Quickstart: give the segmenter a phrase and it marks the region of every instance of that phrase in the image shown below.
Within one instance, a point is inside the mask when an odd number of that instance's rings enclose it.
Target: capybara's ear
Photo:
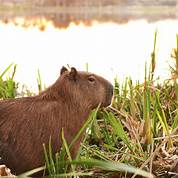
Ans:
[[[69,78],[72,80],[76,81],[77,77],[77,70],[73,67],[71,67],[71,70],[69,74]]]
[[[66,71],[68,71],[66,67],[63,66],[60,71],[60,75],[61,75]]]

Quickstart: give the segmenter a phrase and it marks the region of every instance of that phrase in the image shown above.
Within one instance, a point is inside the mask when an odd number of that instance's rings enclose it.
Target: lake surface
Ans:
[[[83,19],[76,20],[77,14],[73,16],[69,13],[66,21],[66,14],[62,16],[61,14],[57,16],[58,22],[54,21],[52,14],[47,18],[42,15],[24,16],[5,13],[7,15],[1,15],[0,28],[0,71],[6,68],[9,64],[13,62],[17,64],[16,80],[23,84],[25,84],[35,92],[37,89],[36,77],[38,68],[40,70],[43,82],[48,86],[56,80],[59,75],[61,66],[68,64],[75,67],[80,70],[86,70],[86,63],[89,63],[89,71],[99,74],[103,76],[112,82],[116,76],[122,81],[126,76],[130,76],[135,80],[144,80],[144,70],[145,62],[149,63],[153,49],[154,39],[154,33],[157,28],[158,31],[156,51],[157,55],[156,78],[158,75],[162,79],[169,77],[169,64],[172,64],[171,53],[172,49],[176,47],[176,34],[178,34],[178,20],[176,15],[172,16],[168,16],[161,18],[151,20],[147,18],[130,18],[121,22],[121,19],[111,15],[109,19],[101,20],[98,18],[90,18],[82,16]],[[81,14],[77,16],[81,18]],[[103,19],[102,14],[101,19]]]

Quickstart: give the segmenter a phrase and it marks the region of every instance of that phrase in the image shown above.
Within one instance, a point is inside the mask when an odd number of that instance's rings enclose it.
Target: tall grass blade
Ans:
[[[60,177],[64,178],[73,177],[71,178],[75,177],[79,178],[80,177],[85,177],[85,176],[89,177],[93,175],[93,172],[89,171],[91,172],[71,172],[67,173],[57,174],[53,176],[55,178]]]
[[[56,174],[55,163],[54,164],[53,152],[52,147],[51,138],[50,136],[48,147],[49,160],[51,169],[51,171],[53,175]]]
[[[71,146],[74,142],[75,144],[76,139],[77,141],[78,139],[83,132],[87,128],[90,130],[92,126],[94,121],[96,120],[98,111],[100,107],[100,103],[97,108],[92,111],[88,119],[84,124],[81,129],[80,129],[78,133],[70,145]],[[82,147],[80,147],[78,151],[76,156],[76,160],[78,160],[82,149]],[[88,134],[85,134],[85,136],[82,142],[82,143],[86,143],[85,142],[87,138]]]
[[[36,168],[32,170],[26,172],[22,174],[18,175],[18,177],[25,177],[23,178],[27,177],[26,178],[36,173],[43,171],[45,168],[45,166],[41,166],[43,167]]]
[[[2,77],[8,72],[6,71],[10,71],[8,70],[15,64],[11,63],[2,73],[0,76],[0,79],[2,79]]]
[[[15,63],[13,71],[11,78],[11,80],[14,80],[15,72],[16,74],[17,65]]]
[[[174,119],[172,126],[173,129],[176,129],[178,126],[178,109],[177,109],[175,118]]]
[[[134,89],[131,78],[129,80],[130,96],[130,101],[129,99],[130,109],[131,115],[136,121],[136,110],[135,103],[134,92],[133,94],[134,90],[133,92]]]
[[[112,104],[113,106],[114,107],[118,109],[120,108],[121,101],[120,98],[120,87],[118,79],[118,77],[115,77],[114,82],[114,99]]]
[[[151,98],[150,93],[150,82],[148,78],[147,80],[147,75],[146,64],[145,67],[145,76],[143,96],[143,117],[145,122],[144,125],[144,131],[145,143],[147,144],[151,144],[153,140],[153,138],[151,126],[150,109],[151,105],[150,96]]]
[[[68,165],[69,166],[66,162],[66,153],[67,155],[66,150],[64,144],[64,142],[61,147],[60,153],[56,153],[56,160],[59,162],[56,162],[56,166],[59,165],[59,167],[57,167],[58,172],[57,173],[57,174],[62,173],[66,173],[68,169]]]
[[[72,156],[71,156],[67,142],[64,136],[64,131],[62,127],[62,139],[66,152],[68,158],[71,163],[72,161]],[[72,164],[71,166],[73,173],[75,170],[74,166]]]
[[[73,161],[72,164],[87,165],[91,167],[96,167],[101,169],[110,171],[123,172],[134,173],[134,174],[149,178],[153,178],[154,176],[152,174],[142,170],[134,167],[130,165],[125,164],[112,161],[105,161],[90,159],[92,160],[85,160],[77,161]]]
[[[170,136],[169,125],[168,125],[164,110],[162,106],[161,105],[158,94],[156,93],[155,92],[155,96],[158,106],[156,109],[156,113],[161,124],[165,133],[169,138],[168,145],[169,143],[169,147],[173,147],[173,144]]]
[[[37,78],[38,90],[39,94],[42,90],[42,81],[39,69],[38,69],[37,74]]]
[[[108,145],[108,146],[112,147],[112,146],[114,143],[113,139],[113,135],[110,134],[109,129],[109,123],[107,117],[108,117],[106,113],[103,113],[104,123],[103,133],[105,140],[105,141]],[[106,147],[106,144],[105,145]]]
[[[178,70],[178,35],[177,33],[176,38],[177,43],[176,56],[176,70]]]
[[[79,138],[84,131],[89,125],[90,123],[94,123],[93,122],[96,117],[98,111],[100,107],[100,105],[98,105],[98,107],[94,110],[92,111],[89,117],[82,127],[78,132],[76,136],[74,138],[69,146],[69,148],[72,147],[72,146]]]
[[[46,169],[47,169],[50,176],[52,176],[53,175],[51,169],[50,163],[48,155],[48,152],[46,148],[45,144],[43,144],[43,147],[45,159]]]
[[[176,108],[178,108],[178,86],[177,82],[178,76],[178,33],[176,36],[177,45],[176,54],[176,68],[175,66],[176,70],[175,76],[176,75],[174,82],[175,86],[176,98],[177,103],[176,101]],[[178,109],[176,109],[176,114],[173,125],[173,129],[174,127],[175,129],[178,124]]]
[[[156,49],[157,35],[157,31],[156,29],[154,36],[154,46],[153,51],[151,57],[151,80],[153,80],[154,74],[156,63]]]
[[[107,116],[107,118],[111,125],[115,134],[116,135],[126,144],[129,149],[133,152],[132,144],[125,131],[124,130],[124,129],[120,121],[121,120],[116,119],[112,113],[110,112],[111,113],[107,113],[108,118]]]

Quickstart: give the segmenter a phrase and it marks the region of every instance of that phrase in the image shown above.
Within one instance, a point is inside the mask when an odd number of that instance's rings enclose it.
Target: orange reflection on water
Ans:
[[[19,17],[11,18],[10,20],[6,18],[2,20],[2,23],[7,24],[15,24],[13,25],[21,27],[26,28],[37,28],[42,31],[44,31],[47,27],[52,26],[56,28],[67,28],[72,24],[78,25],[82,24],[86,26],[92,26],[95,21],[93,20],[86,20],[84,21],[75,19],[74,20],[72,15],[69,16],[71,17],[69,17],[63,21],[56,21],[52,19],[43,17],[28,17],[22,18],[24,17]],[[60,20],[59,18],[58,20]]]
[[[50,26],[54,26],[52,21],[50,20],[45,19],[47,18],[41,17],[40,18],[38,17],[28,18],[16,17],[14,18],[9,21],[8,19],[4,19],[3,22],[6,24],[14,24],[15,26],[19,26],[25,28],[37,28],[42,31],[43,31],[47,28],[46,27]]]
[[[77,24],[71,22],[67,29],[57,29],[52,22],[45,19],[25,20],[22,18],[16,18],[15,21],[11,21],[6,24],[0,22],[0,50],[1,48],[0,57],[1,62],[0,71],[1,71],[12,62],[17,63],[18,65],[16,79],[21,83],[25,83],[32,87],[33,89],[37,87],[36,82],[36,73],[38,68],[39,68],[45,84],[48,85],[54,81],[57,77],[61,66],[69,64],[70,66],[74,66],[81,70],[85,70],[85,65],[88,61],[90,71],[100,74],[112,81],[116,75],[122,80],[125,76],[130,76],[135,80],[144,80],[144,71],[145,61],[149,61],[151,53],[153,49],[154,37],[155,30],[158,29],[157,45],[156,51],[157,57],[156,76],[160,76],[162,78],[166,78],[168,75],[168,63],[171,63],[170,55],[172,50],[176,45],[176,33],[178,33],[178,22],[175,20],[169,20],[152,23],[148,23],[144,20],[132,21],[126,24],[106,23],[100,23],[93,21],[91,26],[86,26],[82,23]],[[43,27],[43,31],[42,33],[39,27]]]

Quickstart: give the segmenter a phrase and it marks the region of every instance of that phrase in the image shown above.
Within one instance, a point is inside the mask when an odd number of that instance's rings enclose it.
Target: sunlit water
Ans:
[[[38,26],[32,26],[28,25],[28,28],[12,23],[5,24],[1,22],[0,25],[0,72],[11,63],[13,62],[17,64],[16,80],[26,85],[31,89],[36,91],[37,87],[36,79],[37,75],[37,69],[40,69],[43,82],[48,86],[54,82],[59,75],[61,66],[69,64],[70,66],[74,66],[79,70],[84,70],[87,62],[89,65],[89,71],[99,74],[103,76],[112,82],[117,75],[121,81],[127,76],[131,76],[135,80],[143,80],[144,76],[144,70],[145,62],[150,60],[151,52],[153,51],[154,37],[155,30],[158,29],[157,45],[156,51],[157,57],[156,76],[160,76],[161,79],[167,78],[169,73],[169,64],[173,63],[170,56],[172,49],[176,47],[176,33],[178,33],[178,20],[164,20],[153,23],[149,23],[143,20],[131,21],[128,24],[104,23],[93,22],[91,26],[86,26],[81,23],[78,25],[71,23],[68,28],[64,29],[55,28],[52,22],[43,21],[46,26],[45,31],[41,31]],[[18,19],[18,24],[24,23],[23,19]]]

